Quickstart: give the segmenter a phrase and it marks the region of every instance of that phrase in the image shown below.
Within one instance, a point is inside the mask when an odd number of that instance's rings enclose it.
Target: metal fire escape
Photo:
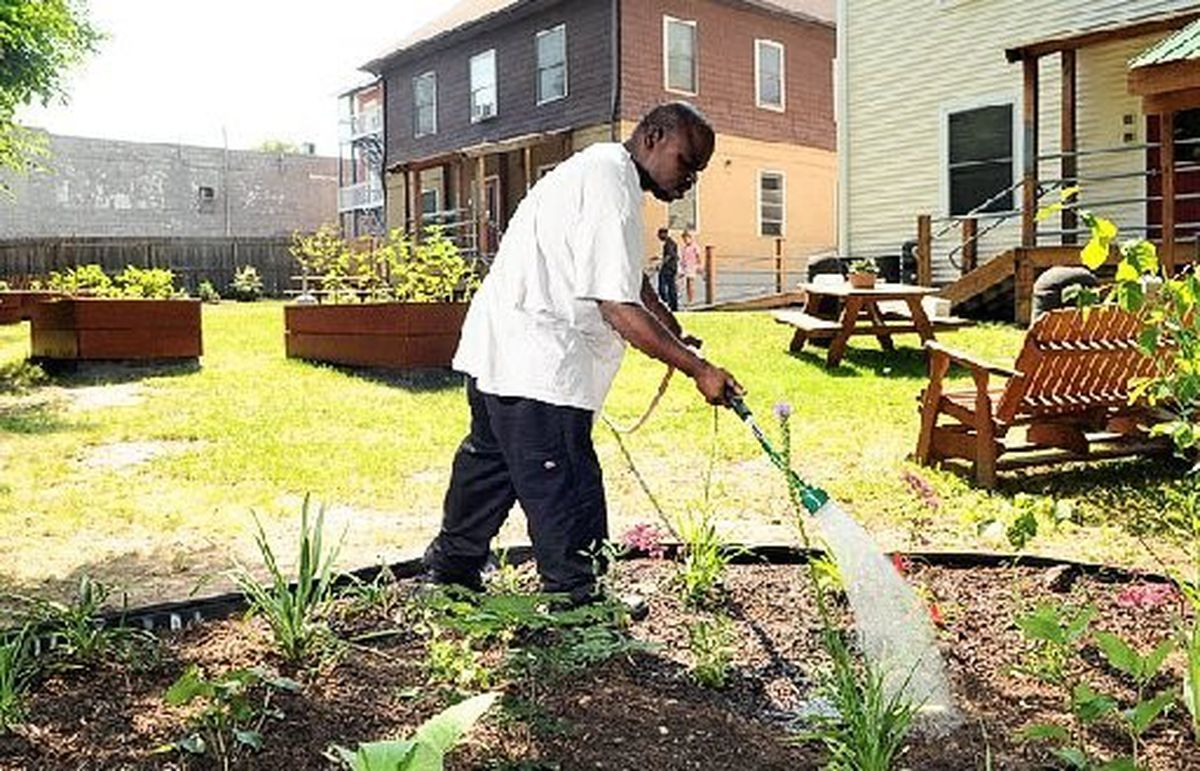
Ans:
[[[383,113],[381,104],[373,104],[360,111],[354,111],[342,121],[344,141],[340,146],[349,150],[349,180],[342,178],[339,192],[338,209],[343,218],[344,236],[353,237],[366,235],[381,236],[386,233],[385,200],[383,182],[384,150],[383,125]],[[344,162],[341,166],[343,178],[347,168]],[[351,105],[356,102],[351,94]]]

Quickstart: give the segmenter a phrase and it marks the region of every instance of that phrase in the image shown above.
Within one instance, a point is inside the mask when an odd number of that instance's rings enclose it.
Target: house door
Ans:
[[[1175,151],[1175,199],[1176,242],[1193,238],[1200,230],[1200,150],[1200,108],[1176,113],[1174,131]],[[1147,206],[1148,239],[1161,240],[1162,210],[1162,180],[1157,172],[1160,168],[1160,149],[1152,146],[1147,152],[1147,171],[1154,172],[1147,176],[1147,194],[1151,199]],[[1159,115],[1147,116],[1147,144],[1157,145],[1161,139]]]
[[[490,248],[494,249],[499,244],[499,240],[502,233],[504,224],[503,219],[504,210],[501,204],[501,188],[499,176],[490,176],[485,178],[484,185],[484,194],[488,225],[487,241]]]

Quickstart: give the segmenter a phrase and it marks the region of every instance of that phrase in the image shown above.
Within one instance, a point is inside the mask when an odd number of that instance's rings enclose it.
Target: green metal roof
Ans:
[[[1130,62],[1130,69],[1196,59],[1200,59],[1200,18],[1187,26],[1164,39],[1140,54]]]

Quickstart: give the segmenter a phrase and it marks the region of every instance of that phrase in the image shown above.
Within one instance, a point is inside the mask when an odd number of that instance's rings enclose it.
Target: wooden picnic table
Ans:
[[[798,286],[806,295],[804,310],[781,310],[773,313],[776,321],[796,328],[789,350],[798,353],[809,339],[830,339],[827,362],[830,367],[837,366],[843,357],[850,337],[856,335],[874,335],[884,350],[890,352],[896,350],[891,335],[917,332],[923,342],[935,339],[935,331],[946,331],[966,326],[969,322],[956,318],[930,319],[922,304],[922,297],[938,294],[935,288],[900,284],[878,283],[872,289],[853,288],[847,281],[826,283],[803,283]],[[822,298],[831,297],[839,299],[840,307],[836,318],[823,318],[818,311]],[[907,314],[885,313],[879,304],[886,301],[903,301],[907,307]]]

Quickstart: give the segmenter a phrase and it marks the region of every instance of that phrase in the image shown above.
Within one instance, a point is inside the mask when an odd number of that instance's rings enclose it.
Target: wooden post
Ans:
[[[918,215],[917,232],[917,285],[922,286],[931,286],[933,281],[932,260],[932,219],[930,214]]]
[[[1077,97],[1076,52],[1073,48],[1061,52],[1061,61],[1062,69],[1060,139],[1062,157],[1060,174],[1064,187],[1071,187],[1076,184],[1078,172],[1077,145]],[[1062,245],[1071,245],[1078,243],[1077,234],[1073,232],[1077,227],[1078,220],[1076,210],[1070,208],[1061,210]]]
[[[475,216],[478,232],[478,252],[480,257],[489,254],[488,211],[487,207],[485,173],[486,169],[485,156],[481,155],[476,159],[476,189],[477,195],[475,209]]]
[[[785,280],[785,276],[783,252],[783,238],[775,238],[775,290],[776,294],[781,294],[784,292]]]
[[[422,227],[423,209],[421,182],[420,178],[421,174],[420,170],[413,169],[409,172],[410,178],[410,187],[412,199],[412,218],[410,224],[412,230],[412,234],[415,239],[419,239]]]
[[[962,228],[961,271],[964,276],[975,270],[978,264],[977,258],[978,254],[978,221],[974,218],[967,218],[962,221]]]
[[[531,148],[527,146],[523,148],[523,167],[525,190],[526,195],[531,188],[533,183],[532,176],[531,153]]]
[[[1033,264],[1029,253],[1025,248],[1015,250],[1014,259],[1015,263],[1014,274],[1014,318],[1017,323],[1027,325],[1031,322],[1033,286],[1036,277]]]
[[[715,294],[716,267],[715,260],[715,248],[711,245],[705,245],[705,261],[704,265],[705,277],[705,304],[710,306],[714,304]]]
[[[1164,111],[1160,116],[1160,160],[1162,207],[1162,247],[1160,252],[1164,271],[1168,277],[1173,277],[1175,273],[1176,194],[1175,173],[1174,112]]]
[[[1022,245],[1026,247],[1035,247],[1037,240],[1037,224],[1036,220],[1038,176],[1038,162],[1039,150],[1038,146],[1039,102],[1039,59],[1035,56],[1023,60],[1024,85],[1023,106],[1024,167],[1023,182],[1022,227]]]

